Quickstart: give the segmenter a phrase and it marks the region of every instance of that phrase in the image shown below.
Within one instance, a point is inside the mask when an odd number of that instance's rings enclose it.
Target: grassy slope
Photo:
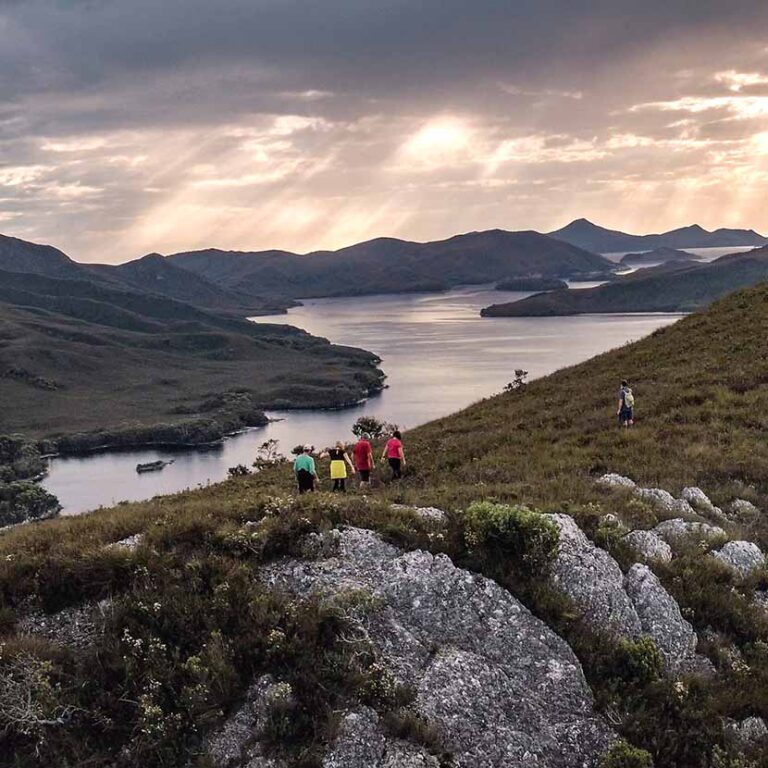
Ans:
[[[357,400],[379,381],[373,356],[363,351],[335,346],[290,327],[254,324],[245,320],[199,310],[188,305],[148,295],[134,294],[77,280],[59,280],[38,276],[4,273],[0,293],[0,399],[15,406],[0,410],[0,433],[18,431],[37,438],[86,430],[111,430],[123,427],[179,422],[206,410],[201,403],[225,392],[246,391],[258,406],[329,406]]]
[[[607,469],[627,473],[640,481],[678,491],[683,484],[698,483],[720,502],[738,495],[764,505],[768,502],[768,447],[765,442],[768,383],[764,329],[768,320],[768,285],[741,292],[644,340],[529,384],[523,391],[501,395],[406,434],[410,476],[401,486],[384,486],[370,504],[356,495],[290,498],[291,478],[287,467],[196,491],[14,530],[0,538],[0,621],[11,633],[15,618],[33,605],[52,611],[90,599],[119,596],[105,639],[92,654],[72,655],[40,641],[10,636],[2,664],[28,654],[51,660],[63,701],[91,709],[94,722],[81,715],[70,729],[48,729],[43,740],[11,736],[19,766],[36,766],[40,748],[49,761],[93,759],[93,766],[108,766],[126,743],[122,765],[133,766],[162,753],[168,764],[179,764],[194,745],[194,729],[210,727],[237,699],[255,674],[274,669],[298,691],[300,706],[276,732],[302,749],[302,766],[319,765],[323,742],[333,730],[331,712],[361,698],[386,713],[395,702],[364,698],[382,686],[370,669],[355,666],[367,654],[343,652],[334,637],[345,634],[342,617],[321,617],[316,608],[286,603],[284,596],[254,593],[258,564],[294,551],[303,533],[345,523],[378,529],[397,544],[447,552],[456,562],[498,579],[568,639],[579,655],[599,701],[628,738],[653,752],[657,765],[733,766],[714,754],[724,746],[720,717],[768,716],[768,623],[748,607],[756,582],[740,585],[694,550],[658,572],[698,630],[711,627],[744,653],[741,667],[724,660],[714,681],[686,683],[684,690],[639,673],[630,651],[613,648],[583,630],[569,607],[553,599],[537,574],[520,573],[498,547],[468,553],[460,510],[478,498],[515,500],[572,513],[595,536],[598,516],[612,510],[628,523],[654,524],[651,508],[595,487],[594,476]],[[430,536],[430,524],[386,507],[387,501],[426,502],[455,511],[444,537]],[[617,429],[614,416],[617,379],[631,377],[638,397],[638,426],[628,434]],[[146,643],[162,640],[168,652],[144,657],[120,639],[125,627]],[[149,731],[146,716],[125,703],[146,696],[159,708],[165,725]],[[102,546],[142,530],[149,538],[136,555]],[[196,699],[189,703],[189,657],[205,672]],[[759,520],[746,534],[766,547],[765,524]],[[269,520],[257,532],[241,525],[266,514]],[[264,640],[275,628],[283,639],[278,647]],[[226,650],[209,659],[212,639]],[[709,642],[708,653],[717,660],[721,649]],[[163,680],[158,694],[152,681]]]
[[[708,311],[690,316],[648,338],[529,384],[523,392],[504,394],[416,430],[408,436],[417,472],[416,482],[461,500],[478,491],[506,498],[523,498],[539,503],[556,503],[571,499],[583,501],[597,496],[590,482],[595,474],[609,470],[625,473],[641,481],[679,491],[683,485],[698,484],[719,496],[730,494],[735,484],[753,486],[749,491],[768,502],[768,445],[763,437],[768,426],[768,354],[764,331],[768,324],[768,284],[762,284],[717,302]],[[631,380],[637,399],[637,427],[628,434],[614,428],[618,385],[623,377]]]
[[[768,278],[768,247],[756,251],[723,257],[710,264],[674,263],[636,273],[595,288],[580,290],[566,290],[532,296],[516,302],[494,305],[483,310],[484,316],[555,316],[588,313],[692,311],[734,291],[757,283]]]

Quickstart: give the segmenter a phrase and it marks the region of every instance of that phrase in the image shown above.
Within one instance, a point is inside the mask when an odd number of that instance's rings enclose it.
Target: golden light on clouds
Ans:
[[[399,152],[399,157],[403,162],[412,164],[412,167],[429,170],[433,170],[453,163],[462,158],[464,154],[472,149],[473,130],[466,120],[453,117],[437,117],[428,121],[406,140]]]
[[[393,7],[387,2],[305,4],[300,15],[294,4],[257,0],[166,0],[114,0],[108,4],[62,3],[45,10],[33,3],[0,4],[0,214],[3,233],[56,244],[80,260],[123,261],[149,251],[169,252],[199,248],[316,250],[383,235],[425,240],[486,228],[551,230],[582,215],[610,228],[653,232],[690,224],[768,228],[768,54],[762,29],[768,28],[768,5],[747,0],[729,14],[700,3],[678,12],[673,4],[652,2],[643,25],[632,24],[620,3],[590,10],[566,0],[554,0],[559,24],[536,3],[525,17],[492,0],[463,4],[432,0]]]

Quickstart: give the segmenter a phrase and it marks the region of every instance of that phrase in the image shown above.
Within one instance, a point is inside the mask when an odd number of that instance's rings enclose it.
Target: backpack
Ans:
[[[624,402],[625,407],[629,408],[633,408],[635,403],[635,399],[631,389],[626,389],[623,396]]]

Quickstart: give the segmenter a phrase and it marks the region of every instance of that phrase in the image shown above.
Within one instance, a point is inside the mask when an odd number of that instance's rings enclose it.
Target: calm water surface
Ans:
[[[479,309],[492,303],[515,300],[528,294],[500,292],[484,286],[458,289],[442,294],[419,294],[311,300],[285,315],[256,319],[260,322],[289,323],[337,343],[361,347],[380,355],[389,388],[363,405],[339,411],[272,412],[270,417],[281,420],[226,440],[221,447],[210,451],[171,452],[160,450],[141,450],[53,460],[44,486],[61,499],[65,514],[77,514],[124,500],[139,500],[223,480],[230,466],[251,463],[259,444],[274,437],[286,455],[295,444],[307,442],[320,448],[351,436],[349,427],[362,414],[374,415],[410,428],[460,409],[484,397],[499,392],[513,377],[515,368],[527,369],[534,378],[639,338],[677,319],[680,315],[604,315],[561,318],[480,318]],[[137,475],[135,465],[160,458],[175,459],[164,471]]]

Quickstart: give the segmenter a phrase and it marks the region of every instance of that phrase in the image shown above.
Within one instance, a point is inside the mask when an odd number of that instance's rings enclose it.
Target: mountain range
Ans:
[[[703,307],[732,292],[768,279],[768,246],[743,253],[731,254],[705,264],[689,260],[673,261],[654,267],[649,267],[615,279],[609,283],[593,288],[576,290],[568,289],[536,294],[515,302],[493,305],[482,310],[482,315],[488,317],[557,316],[594,313],[655,312],[688,312]]]
[[[281,251],[247,252],[208,250],[174,254],[167,260],[229,290],[252,295],[282,296],[296,299],[313,297],[442,290],[461,284],[476,284],[514,277],[570,277],[593,272],[606,272],[614,266],[603,257],[533,231],[512,232],[491,230],[464,234],[434,242],[419,243],[389,238],[380,238],[334,251],[321,251],[302,256]]]
[[[695,248],[722,247],[762,246],[768,244],[768,239],[751,229],[732,229],[722,228],[709,232],[697,224],[658,234],[634,235],[601,227],[581,217],[560,229],[549,233],[549,236],[596,253],[604,254],[631,251],[649,251],[664,247],[676,249]]]
[[[0,402],[14,405],[0,409],[0,433],[21,433],[37,438],[67,438],[72,446],[121,445],[156,442],[187,444],[216,439],[233,428],[263,423],[265,407],[329,407],[350,404],[380,389],[383,376],[372,353],[335,345],[290,326],[253,323],[230,312],[219,312],[158,295],[124,288],[111,273],[102,275],[62,258],[60,252],[32,250],[27,266],[39,269],[35,274],[0,270]],[[75,277],[56,277],[39,273],[47,267],[36,258],[50,258],[50,271]],[[169,265],[191,284],[197,276]],[[19,250],[5,263],[19,266]],[[92,433],[75,441],[71,437],[74,433]]]

